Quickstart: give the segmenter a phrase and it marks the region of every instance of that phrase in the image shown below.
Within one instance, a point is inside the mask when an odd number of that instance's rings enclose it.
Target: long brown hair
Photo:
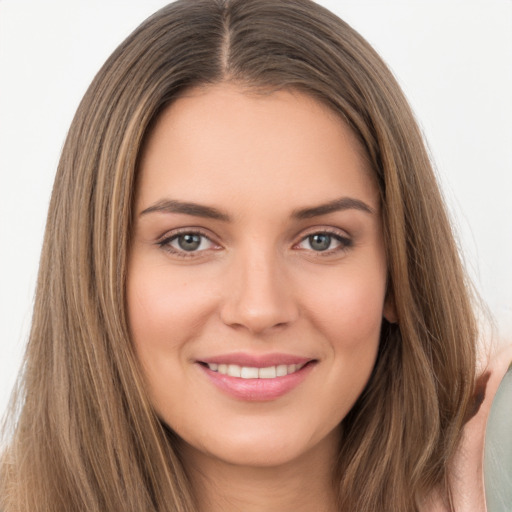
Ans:
[[[446,212],[418,126],[394,77],[369,44],[343,21],[309,0],[180,0],[157,12],[132,33],[102,67],[79,106],[64,147],[53,190],[39,272],[32,327],[18,392],[18,407],[11,410],[12,426],[0,470],[0,504],[5,512],[106,511],[195,511],[194,499],[172,433],[160,423],[151,406],[129,336],[125,307],[126,262],[138,159],[144,139],[159,113],[187,88],[228,81],[260,91],[296,88],[326,104],[348,123],[364,147],[380,188],[384,231],[389,268],[389,291],[396,305],[399,324],[384,323],[378,359],[367,388],[342,423],[342,438],[335,480],[341,510],[410,512],[419,508],[421,501],[434,487],[446,492],[447,464],[456,449],[471,402],[475,369],[476,324],[469,290]]]

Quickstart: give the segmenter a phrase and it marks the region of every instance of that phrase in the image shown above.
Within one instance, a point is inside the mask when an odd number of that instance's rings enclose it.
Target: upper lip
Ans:
[[[314,359],[311,358],[281,353],[259,354],[237,353],[230,353],[228,354],[218,355],[197,360],[201,363],[212,364],[235,364],[240,366],[262,368],[281,365],[304,364]]]

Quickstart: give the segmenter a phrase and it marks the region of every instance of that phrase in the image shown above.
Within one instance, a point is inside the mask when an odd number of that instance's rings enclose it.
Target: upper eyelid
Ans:
[[[345,239],[352,239],[352,235],[348,231],[344,229],[334,227],[322,226],[314,226],[303,231],[296,237],[301,241],[310,236],[316,234],[320,234],[324,233],[335,236]]]
[[[203,236],[212,242],[221,245],[216,241],[216,237],[207,230],[203,228],[197,227],[186,227],[184,228],[179,228],[168,230],[156,239],[156,243],[168,241],[181,235],[188,234],[195,234]]]

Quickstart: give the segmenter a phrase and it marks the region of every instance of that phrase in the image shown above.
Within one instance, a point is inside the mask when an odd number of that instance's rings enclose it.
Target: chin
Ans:
[[[325,451],[331,455],[335,453],[339,438],[339,429],[335,428],[332,432],[301,432],[296,429],[285,428],[281,426],[274,429],[264,428],[246,429],[242,431],[224,430],[220,432],[210,432],[201,439],[182,439],[185,457],[192,456],[207,456],[215,461],[243,467],[264,468],[278,467],[293,463],[312,454]]]

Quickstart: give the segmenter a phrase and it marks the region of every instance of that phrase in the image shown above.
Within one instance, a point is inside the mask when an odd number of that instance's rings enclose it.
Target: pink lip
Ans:
[[[274,400],[290,392],[306,379],[316,362],[311,359],[282,354],[272,354],[261,356],[255,356],[244,354],[232,354],[223,356],[209,358],[199,362],[198,367],[215,386],[225,393],[239,400],[260,402]],[[246,366],[262,368],[282,364],[305,364],[303,368],[291,374],[271,379],[244,379],[221,374],[211,370],[205,365],[199,363],[222,364],[237,364],[241,366]]]

